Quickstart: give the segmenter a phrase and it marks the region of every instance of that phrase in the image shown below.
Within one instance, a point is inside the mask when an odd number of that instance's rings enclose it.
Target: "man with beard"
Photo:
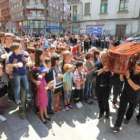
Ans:
[[[108,53],[107,51],[103,51],[101,55],[101,61],[99,61],[96,63],[95,70],[93,73],[93,76],[96,76],[96,85],[95,90],[97,94],[98,99],[98,103],[100,111],[98,119],[99,118],[100,118],[104,115],[104,111],[106,113],[105,116],[106,119],[110,118],[109,117],[109,104],[108,99],[109,101],[110,86],[109,88],[110,84],[110,77],[111,73],[108,69],[107,65],[108,61]]]
[[[129,72],[129,70],[127,71],[125,75],[120,75],[120,80],[123,81],[124,81],[124,86],[120,100],[120,105],[118,111],[117,119],[114,127],[110,128],[115,131],[119,131],[124,117],[125,111],[126,113],[126,118],[124,121],[125,124],[128,124],[133,115],[134,111],[139,100],[140,94],[139,92],[140,88],[140,60],[138,60],[137,62],[136,60],[136,64],[132,67],[134,68]],[[128,110],[127,107],[127,106],[129,102],[129,106]],[[127,112],[126,111],[126,109],[127,109]]]

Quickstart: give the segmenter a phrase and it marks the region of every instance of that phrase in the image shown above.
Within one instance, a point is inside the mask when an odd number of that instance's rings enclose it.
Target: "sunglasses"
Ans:
[[[68,70],[69,69],[73,69],[71,68],[65,68]]]

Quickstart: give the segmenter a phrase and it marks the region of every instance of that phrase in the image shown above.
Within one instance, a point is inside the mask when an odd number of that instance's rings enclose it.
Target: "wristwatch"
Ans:
[[[128,77],[127,80],[130,80],[132,78]]]

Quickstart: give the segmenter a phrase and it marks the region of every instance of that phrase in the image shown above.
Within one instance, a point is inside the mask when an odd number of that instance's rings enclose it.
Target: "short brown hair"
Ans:
[[[13,42],[20,43],[21,42],[21,38],[17,36],[16,36],[13,41]]]
[[[94,53],[94,58],[96,55],[100,55],[100,52],[97,50],[95,50]]]
[[[60,51],[65,51],[66,49],[66,47],[64,46],[60,46]]]
[[[94,56],[93,55],[93,54],[89,52],[87,54],[86,52],[85,58],[86,60]]]
[[[10,48],[10,50],[14,52],[14,51],[20,47],[20,44],[18,43],[13,43]]]
[[[27,47],[27,52],[30,53],[35,53],[35,48],[33,47]]]

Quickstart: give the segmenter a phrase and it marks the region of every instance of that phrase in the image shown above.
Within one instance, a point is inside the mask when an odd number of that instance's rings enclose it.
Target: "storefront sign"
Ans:
[[[87,25],[87,33],[91,35],[102,35],[102,30],[103,26],[99,25]]]
[[[25,26],[22,28],[27,29],[31,28],[29,27],[31,26]]]
[[[56,26],[45,26],[45,29],[63,29],[63,27],[59,26],[60,27]]]

